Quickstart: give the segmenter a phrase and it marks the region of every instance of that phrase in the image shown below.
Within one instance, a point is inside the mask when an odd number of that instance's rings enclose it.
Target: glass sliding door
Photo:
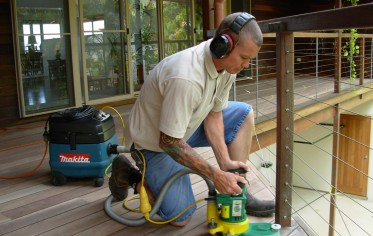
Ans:
[[[165,57],[192,46],[197,42],[203,40],[202,11],[202,0],[172,0],[167,1],[161,0],[130,0],[130,17],[131,23],[130,27],[131,39],[133,80],[135,92],[140,90],[145,79],[152,69],[161,59]]]
[[[194,45],[194,41],[193,36],[194,32],[193,27],[193,23],[192,0],[181,0],[177,1],[171,0],[163,0],[163,22],[165,54],[166,57]]]
[[[158,63],[160,58],[159,51],[158,12],[158,5],[156,0],[130,0],[131,37],[132,65],[133,75],[134,91],[139,91],[146,77],[154,66]]]
[[[194,28],[194,32],[196,39],[196,44],[200,43],[204,40],[203,37],[203,7],[202,9],[203,0],[194,0],[194,10],[195,14],[194,21],[195,23]]]
[[[40,1],[16,0],[15,5],[16,16],[17,18],[16,27],[18,38],[19,65],[20,71],[19,75],[22,106],[22,115],[25,116],[69,107],[74,105],[73,84],[71,57],[71,51],[70,34],[68,4],[67,0]]]
[[[83,13],[82,20],[84,53],[85,63],[85,73],[87,84],[88,100],[104,99],[120,95],[130,94],[129,75],[126,68],[127,62],[127,56],[126,29],[124,13],[125,13],[125,0],[82,0],[82,9]]]
[[[145,79],[157,63],[165,57],[192,46],[201,41],[203,36],[202,23],[202,0],[49,0],[13,0],[14,24],[17,36],[18,68],[18,88],[20,96],[22,117],[32,116],[80,106],[84,104],[99,104],[133,99],[140,90]]]

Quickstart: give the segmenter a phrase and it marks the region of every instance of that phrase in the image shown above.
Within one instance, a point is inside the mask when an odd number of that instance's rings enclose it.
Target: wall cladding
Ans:
[[[251,10],[252,14],[256,17],[258,21],[271,19],[293,15],[295,15],[324,10],[333,9],[334,7],[334,1],[322,0],[301,0],[303,1],[295,0],[280,1],[266,0],[251,1]],[[264,43],[259,54],[259,79],[271,79],[276,78],[276,46],[276,42],[275,38],[269,38],[264,38]],[[306,48],[298,48],[301,50],[307,48],[307,46],[303,46]]]
[[[255,15],[258,20],[264,20],[282,17],[299,14],[301,14],[318,11],[330,9],[334,9],[334,1],[326,0],[301,0],[303,1],[295,0],[278,1],[268,0],[257,0],[251,2],[251,12]]]
[[[1,127],[3,127],[14,121],[19,120],[18,98],[17,93],[16,75],[13,42],[12,34],[11,11],[10,0],[0,0],[0,49],[0,102],[0,121]]]

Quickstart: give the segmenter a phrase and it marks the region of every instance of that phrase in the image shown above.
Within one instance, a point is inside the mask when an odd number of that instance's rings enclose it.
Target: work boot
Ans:
[[[246,195],[247,200],[246,201],[246,213],[249,215],[260,217],[265,217],[269,216],[275,212],[275,202],[270,200],[260,200],[254,197],[251,193],[247,192]]]
[[[137,183],[141,181],[142,176],[140,171],[136,169],[126,157],[124,154],[120,154],[113,160],[112,165],[112,171],[111,175],[109,179],[109,188],[113,197],[117,200],[121,201],[125,199],[128,195],[128,188],[131,187],[134,189],[134,193],[137,194],[136,187]]]

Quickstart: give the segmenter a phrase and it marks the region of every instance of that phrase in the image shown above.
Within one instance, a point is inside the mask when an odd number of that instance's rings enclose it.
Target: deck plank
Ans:
[[[76,189],[75,189],[53,196],[51,196],[46,198],[42,198],[32,204],[25,205],[6,211],[2,212],[2,214],[12,219],[14,219],[37,212],[41,211],[44,209],[49,208],[54,206],[66,202],[64,201],[69,201],[72,199],[77,199],[81,196],[90,193],[94,192],[98,189],[96,189],[91,185],[87,185],[85,186],[81,186],[77,192]],[[84,202],[86,202],[85,199]]]
[[[61,186],[58,188],[49,188],[43,191],[30,195],[25,196],[21,198],[13,199],[10,201],[0,204],[0,212],[8,211],[14,209],[18,207],[21,207],[29,204],[33,204],[35,202],[40,200],[40,199],[52,197],[63,193],[69,191],[71,191],[80,187],[81,186],[73,185],[64,185],[66,186]]]
[[[17,200],[20,198],[37,193],[52,188],[52,186],[50,186],[42,184],[37,184],[39,185],[31,186],[33,187],[24,188],[20,190],[6,194],[2,195],[0,200],[0,204],[5,203],[12,200]]]
[[[40,211],[28,214],[18,218],[11,221],[0,224],[0,235],[6,234],[9,235],[28,235],[37,234],[41,230],[39,225],[33,228],[34,224],[40,222],[47,225],[53,225],[49,221],[53,215],[54,216],[65,212],[74,211],[71,209],[75,209],[87,203],[83,200],[77,199],[73,199],[68,201],[62,202],[62,203],[44,210],[45,211]]]

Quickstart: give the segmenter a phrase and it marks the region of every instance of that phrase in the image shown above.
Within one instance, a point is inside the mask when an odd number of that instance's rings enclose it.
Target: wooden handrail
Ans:
[[[367,4],[363,4],[356,6],[347,7],[336,9],[321,11],[310,13],[278,18],[269,20],[259,21],[258,23],[263,33],[279,32],[279,30],[291,32],[298,31],[323,30],[348,29],[351,28],[368,28],[373,27],[373,19],[372,15],[373,9],[373,3],[369,3]],[[282,27],[277,27],[280,22]]]

